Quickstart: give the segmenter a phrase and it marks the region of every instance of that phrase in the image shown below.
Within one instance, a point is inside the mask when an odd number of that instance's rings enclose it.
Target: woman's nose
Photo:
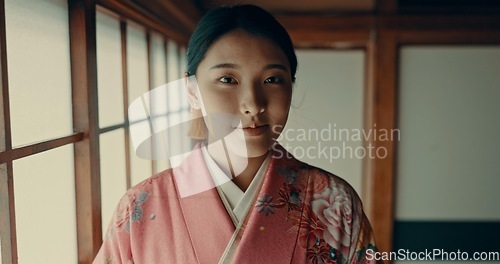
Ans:
[[[261,87],[257,84],[253,84],[243,88],[240,98],[240,107],[242,114],[252,116],[259,114],[265,111],[265,97]]]

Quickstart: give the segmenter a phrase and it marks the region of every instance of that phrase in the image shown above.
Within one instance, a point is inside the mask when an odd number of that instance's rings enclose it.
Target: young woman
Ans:
[[[376,250],[369,222],[363,212],[361,201],[350,185],[340,178],[327,172],[296,160],[275,141],[286,123],[290,106],[297,62],[292,43],[286,31],[269,13],[255,6],[245,5],[215,9],[204,16],[192,36],[187,51],[188,66],[186,83],[193,114],[200,117],[192,126],[190,136],[202,141],[179,166],[156,175],[130,189],[120,201],[102,247],[94,263],[341,263],[371,263],[369,250]]]

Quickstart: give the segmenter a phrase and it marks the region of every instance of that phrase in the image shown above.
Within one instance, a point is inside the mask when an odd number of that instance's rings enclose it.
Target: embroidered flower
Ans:
[[[313,246],[308,249],[306,255],[307,253],[307,258],[309,261],[309,263],[314,263],[314,264],[318,263],[325,264],[332,264],[336,263],[337,258],[337,254],[335,250],[325,243],[325,241],[318,238],[317,237],[316,241]]]
[[[300,228],[298,241],[300,246],[304,248],[308,248],[314,245],[317,241],[317,239],[323,239],[324,230],[324,226],[314,213],[310,212],[310,208],[308,207],[304,209],[303,216],[299,221],[298,226]]]
[[[281,196],[277,199],[278,203],[276,205],[277,208],[281,208],[285,206],[287,207],[288,212],[293,210],[300,211],[301,209],[300,190],[289,184],[283,184],[283,186],[279,191],[279,196]]]
[[[119,228],[123,226],[123,225],[128,219],[131,213],[130,206],[134,201],[135,200],[135,196],[130,193],[127,192],[121,199],[118,205],[114,215],[114,220],[115,226]]]
[[[141,205],[148,199],[149,195],[149,193],[144,192],[139,194],[137,200],[133,203],[135,204],[134,209],[131,215],[130,221],[134,222],[142,220],[143,212]]]
[[[343,189],[335,188],[326,188],[322,193],[314,195],[314,199],[311,204],[313,213],[317,215],[318,219],[322,222],[325,227],[323,234],[323,239],[332,247],[338,249],[341,255],[348,257],[353,229],[359,229],[359,226],[353,227],[352,216],[352,207],[349,195]]]
[[[269,213],[275,214],[274,209],[276,207],[275,203],[272,202],[273,198],[272,196],[266,197],[268,196],[264,193],[263,197],[262,198],[258,198],[258,201],[255,207],[259,207],[258,212],[259,213],[264,212],[264,213],[267,217]]]
[[[114,226],[120,229],[125,229],[128,233],[130,230],[130,221],[139,221],[142,219],[143,213],[141,206],[149,197],[149,193],[143,192],[136,195],[132,194],[134,193],[127,192],[122,198],[119,203],[115,212],[114,217]]]

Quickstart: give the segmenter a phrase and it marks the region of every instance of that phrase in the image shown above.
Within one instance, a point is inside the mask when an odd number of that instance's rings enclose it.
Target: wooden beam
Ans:
[[[154,87],[153,88],[154,76],[154,70],[152,45],[152,36],[150,31],[146,32],[147,54],[147,62],[148,68],[147,66],[148,76],[148,91],[151,91]],[[152,139],[153,141],[151,147],[151,157],[155,156],[154,155],[155,150],[153,149],[158,146],[154,136]],[[157,163],[154,158],[152,158],[151,161],[151,170],[154,175],[155,173],[155,169],[157,165],[156,163]],[[151,120],[149,120],[150,130],[152,134],[154,133],[153,124]],[[152,103],[149,107],[153,108],[153,110],[156,106]]]
[[[58,147],[77,142],[83,139],[83,133],[73,133],[71,135],[55,139],[44,141],[37,143],[15,148],[14,149],[6,150],[0,153],[0,163],[6,163],[18,159],[39,153],[53,149]]]
[[[397,37],[399,45],[498,45],[500,42],[500,30],[485,30],[481,31],[477,30],[451,30],[443,32],[444,31],[428,30],[419,30],[417,31],[413,31],[387,32],[386,35],[393,35]]]
[[[371,137],[368,143],[372,145],[376,151],[380,149],[380,156],[367,161],[366,174],[364,178],[368,197],[365,201],[366,210],[374,231],[379,250],[383,252],[389,252],[392,248],[394,209],[394,192],[395,162],[396,160],[395,149],[397,142],[392,140],[382,141]],[[391,37],[379,36],[371,41],[369,49],[369,62],[368,66],[369,90],[368,94],[370,102],[371,109],[367,111],[368,115],[365,125],[365,129],[369,130],[384,131],[392,131],[396,129],[397,77],[398,72],[397,57],[398,49],[396,39]]]
[[[392,13],[396,13],[398,10],[398,0],[375,0],[375,4],[374,9],[377,14],[383,14]]]
[[[277,20],[286,28],[290,35],[295,46],[299,48],[320,47],[365,47],[369,41],[371,32],[373,18],[369,15],[354,15],[332,16],[295,15],[294,15],[276,15]]]
[[[134,0],[134,2],[143,6],[148,10],[153,13],[162,18],[169,21],[174,24],[174,22],[179,24],[189,32],[193,32],[198,22],[201,17],[199,10],[195,7],[192,1],[178,0],[170,0],[166,1],[158,0],[150,0],[146,1]]]
[[[191,33],[192,33],[197,25],[202,16],[201,10],[199,9],[197,5],[195,5],[194,1],[176,0],[171,0],[173,7],[174,8],[178,8],[179,12],[183,13],[181,15],[186,17],[185,20],[190,20],[193,27],[188,28],[191,29]],[[162,2],[167,2],[165,1],[159,1]]]
[[[141,7],[129,1],[109,0],[96,0],[99,5],[112,11],[126,18],[134,21],[148,28],[175,40],[178,42],[186,44],[188,41],[191,32],[187,31],[183,29],[179,29],[178,27],[158,18],[157,16]]]
[[[129,124],[128,107],[129,103],[128,102],[129,98],[128,93],[128,79],[127,56],[127,26],[125,22],[121,20],[120,25],[121,49],[122,72],[123,92],[123,97],[124,129],[125,160],[126,172],[126,187],[127,189],[131,188],[131,166],[130,143],[130,131]]]
[[[417,34],[422,41],[413,36],[418,42],[424,42],[435,38],[441,42],[446,42],[446,35],[453,35],[457,38],[461,38],[467,41],[473,36],[482,35],[479,31],[496,32],[500,31],[500,16],[472,14],[468,15],[410,14],[412,15],[385,13],[381,14],[320,16],[293,14],[275,16],[287,30],[291,36],[296,48],[324,47],[337,48],[366,47],[372,35],[382,32],[386,34],[390,32],[400,35],[405,39],[412,39],[412,35]],[[483,42],[484,38],[478,37],[478,42]]]
[[[496,15],[486,15],[470,14],[450,15],[428,14],[413,14],[411,15],[380,15],[377,19],[378,21],[377,30],[382,31],[404,32],[423,31],[438,31],[445,34],[449,31],[496,31],[500,30],[500,16]]]
[[[0,238],[2,242],[1,251],[1,263],[11,263],[16,264],[18,263],[17,244],[16,229],[15,216],[14,189],[13,177],[12,162],[7,162],[9,163],[0,164],[0,209],[2,213],[0,216]]]
[[[14,192],[13,167],[12,161],[7,161],[0,165],[0,213],[0,240],[2,241],[1,250],[1,263],[11,263],[18,264],[17,241],[16,230]],[[2,92],[0,94],[0,151],[3,153],[12,149],[10,115],[8,78],[6,40],[5,15],[5,5],[4,0],[0,0],[0,83]]]
[[[99,132],[97,90],[96,34],[96,0],[69,0],[70,48],[72,83],[73,117],[73,125],[75,132],[80,132],[84,134],[83,140],[74,144],[76,200],[77,238],[78,250],[78,263],[91,263],[102,243],[101,205],[99,151]]]

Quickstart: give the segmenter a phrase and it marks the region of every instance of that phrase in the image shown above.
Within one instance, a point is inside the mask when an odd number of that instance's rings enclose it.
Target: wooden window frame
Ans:
[[[15,217],[14,192],[13,179],[13,162],[12,160],[1,163],[0,167],[0,212],[9,212],[0,214],[0,238],[2,242],[1,251],[2,263],[10,263],[17,259],[17,243]],[[5,5],[4,0],[0,0],[0,65],[1,69],[0,74],[2,89],[0,96],[0,151],[5,152],[12,151],[12,147],[9,98],[7,62],[5,16]]]
[[[163,22],[148,16],[147,12],[136,6],[114,0],[68,0],[71,77],[72,81],[73,133],[53,139],[37,142],[14,148],[12,146],[10,117],[5,20],[5,0],[0,0],[0,83],[2,87],[0,98],[0,211],[9,213],[0,215],[0,238],[2,242],[2,263],[18,263],[15,215],[13,161],[70,144],[74,144],[74,158],[78,263],[92,263],[102,243],[99,135],[123,127],[125,131],[125,155],[127,188],[131,188],[130,155],[130,142],[128,112],[128,95],[126,46],[126,20],[130,19],[146,27],[148,34],[152,30],[160,33],[164,38],[171,38],[183,45],[187,44],[188,34],[176,31]],[[98,114],[96,35],[96,10],[107,12],[97,4],[108,8],[120,15],[120,26],[122,50],[121,54],[122,60],[124,123],[100,129]],[[152,67],[150,56],[148,56],[148,65]],[[150,77],[153,68],[148,68]],[[151,46],[148,40],[148,53]]]

